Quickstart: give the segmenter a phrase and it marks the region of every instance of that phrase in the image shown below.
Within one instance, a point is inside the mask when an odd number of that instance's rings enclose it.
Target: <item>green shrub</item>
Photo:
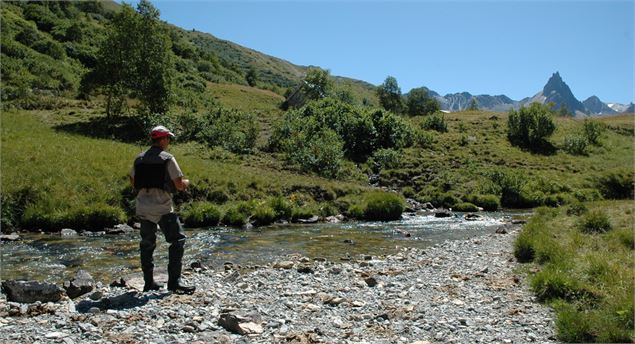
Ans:
[[[556,299],[561,299],[570,301],[575,300],[587,299],[593,295],[585,289],[580,281],[568,271],[551,265],[545,268],[534,276],[531,281],[531,286],[537,297],[540,301],[544,301]]]
[[[246,207],[242,204],[235,205],[227,209],[222,219],[222,223],[229,226],[242,226],[246,223],[249,216],[252,211]]]
[[[585,215],[578,224],[578,228],[585,233],[603,233],[608,231],[612,229],[612,226],[610,220],[606,214],[600,211],[593,211],[586,214]]]
[[[120,208],[102,204],[94,204],[89,207],[79,207],[60,212],[51,212],[35,207],[31,207],[27,208],[21,220],[22,226],[28,229],[41,229],[45,231],[58,231],[64,228],[70,228],[78,230],[100,231],[106,228],[110,228],[117,224],[125,223],[127,219],[124,211]]]
[[[365,207],[364,212],[364,218],[368,220],[385,221],[396,220],[400,219],[405,207],[404,200],[399,194],[387,192],[371,192],[364,195],[364,203]]]
[[[555,130],[555,124],[552,117],[552,113],[549,107],[537,103],[533,103],[528,107],[522,107],[518,110],[511,110],[508,119],[508,139],[514,145],[522,147],[539,152],[544,150],[549,146],[547,139],[552,135]]]
[[[401,153],[395,150],[391,149],[379,149],[373,153],[372,160],[374,162],[378,165],[379,169],[388,169],[395,168],[399,165],[400,161]]]
[[[592,332],[591,324],[589,314],[583,311],[579,311],[575,306],[564,302],[559,302],[556,308],[558,312],[556,322],[556,326],[558,333],[558,338],[564,342],[575,343],[586,343],[595,342],[595,336]]]
[[[532,235],[526,230],[524,228],[514,242],[514,255],[520,263],[532,262],[535,257],[535,252],[533,240]]]
[[[566,152],[572,155],[588,155],[588,142],[586,138],[582,136],[578,135],[570,135],[565,137],[563,148]]]
[[[474,204],[479,207],[482,207],[486,211],[497,211],[500,206],[500,202],[498,196],[494,195],[482,195],[468,195],[465,200],[470,203]]]
[[[415,138],[414,140],[417,146],[421,148],[433,148],[433,147],[436,142],[435,136],[433,132],[422,130],[417,130],[415,133]]]
[[[501,195],[500,202],[502,206],[512,208],[527,208],[536,206],[544,203],[544,194],[539,191],[526,188],[528,181],[525,175],[516,171],[510,171],[498,170],[491,173],[489,176],[492,181]]]
[[[635,172],[631,169],[616,169],[608,172],[598,177],[596,183],[597,188],[604,197],[608,199],[634,199],[634,184]]]
[[[599,140],[604,130],[604,125],[600,122],[596,120],[585,119],[583,126],[583,134],[587,141],[594,145],[599,145]]]
[[[220,107],[218,107],[209,111],[205,114],[196,118],[194,124],[191,117],[187,122],[180,123],[178,127],[196,129],[190,135],[194,137],[197,141],[208,144],[210,146],[219,146],[235,153],[247,153],[253,150],[255,146],[259,128],[255,118],[253,115],[234,110],[230,110]]]
[[[219,224],[221,217],[221,212],[215,205],[207,202],[195,202],[185,207],[181,213],[184,220],[185,225],[189,227],[206,227],[215,226]]]
[[[331,204],[327,203],[322,205],[319,209],[320,216],[325,217],[334,216],[340,213],[337,207]]]
[[[413,198],[416,194],[414,188],[410,186],[405,186],[407,187],[403,187],[401,191],[402,195],[407,198]]]
[[[276,213],[273,208],[268,205],[264,204],[257,207],[252,215],[251,219],[254,220],[256,225],[261,226],[267,225],[274,222],[276,218]]]
[[[342,142],[335,132],[329,129],[324,129],[312,134],[310,137],[297,136],[297,140],[288,143],[292,144],[285,149],[289,160],[301,166],[304,171],[312,171],[324,177],[333,178],[339,174],[341,167],[343,155],[342,146]]]
[[[297,221],[299,219],[308,219],[316,215],[314,209],[307,207],[297,207],[293,209],[291,218],[293,221]]]
[[[573,215],[577,215],[578,216],[588,212],[588,209],[583,202],[574,202],[569,205],[566,212],[569,216]]]
[[[445,123],[444,115],[442,114],[437,113],[429,116],[424,120],[422,124],[422,128],[428,130],[432,130],[443,133],[448,131],[446,121]]]
[[[475,205],[471,203],[467,202],[460,202],[454,206],[453,210],[460,212],[475,212],[479,211],[479,208]]]
[[[354,204],[350,205],[347,211],[346,215],[352,218],[357,219],[359,220],[364,219],[364,206],[360,203],[358,204]]]
[[[293,211],[293,206],[288,200],[283,197],[275,197],[270,200],[270,205],[273,210],[275,214],[275,219],[291,219]]]

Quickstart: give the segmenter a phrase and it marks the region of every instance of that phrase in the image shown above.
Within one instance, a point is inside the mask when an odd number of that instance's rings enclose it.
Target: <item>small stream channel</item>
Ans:
[[[466,221],[460,212],[454,217],[442,218],[426,215],[404,216],[402,220],[389,222],[358,222],[278,225],[248,230],[231,229],[223,227],[188,229],[184,265],[192,261],[199,261],[208,266],[219,267],[228,262],[243,265],[260,265],[281,260],[285,255],[295,253],[312,258],[321,257],[334,261],[347,256],[355,258],[360,255],[384,255],[394,253],[400,247],[414,247],[423,248],[448,240],[466,239],[494,231],[513,216],[527,214],[516,212],[481,212],[482,220]],[[82,236],[61,236],[57,234],[21,233],[21,241],[4,242],[0,245],[1,255],[0,279],[29,279],[60,283],[71,278],[78,269],[85,269],[98,281],[109,283],[124,274],[140,270],[138,247],[140,235],[136,231],[132,233],[94,237]],[[166,268],[168,246],[160,232],[157,237],[157,248],[154,255],[156,268]]]

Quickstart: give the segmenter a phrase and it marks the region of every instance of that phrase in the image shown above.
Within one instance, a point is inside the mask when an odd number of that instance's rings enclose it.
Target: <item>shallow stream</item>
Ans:
[[[423,248],[448,240],[466,239],[494,231],[513,216],[523,214],[511,212],[481,212],[483,219],[476,221],[466,221],[459,212],[455,217],[441,218],[427,215],[405,216],[401,221],[383,222],[358,222],[278,225],[248,230],[231,229],[220,227],[186,230],[187,238],[184,265],[195,260],[213,268],[222,266],[226,262],[247,266],[264,264],[284,259],[285,255],[295,253],[312,258],[321,257],[331,260],[339,260],[343,257],[356,258],[360,255],[384,255],[394,253],[400,247],[414,247]],[[4,242],[0,245],[1,255],[0,279],[34,279],[60,283],[71,278],[78,269],[85,269],[97,280],[106,284],[127,273],[140,270],[138,247],[140,234],[136,231],[132,233],[94,237],[82,236],[61,236],[57,234],[21,233],[21,241]],[[155,255],[155,267],[160,268],[167,266],[167,244],[162,236],[158,234]]]

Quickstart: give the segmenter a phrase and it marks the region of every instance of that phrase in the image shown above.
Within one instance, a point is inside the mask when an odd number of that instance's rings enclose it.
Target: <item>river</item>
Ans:
[[[465,239],[491,232],[514,216],[524,214],[517,212],[481,212],[482,219],[475,221],[466,221],[460,213],[448,218],[438,218],[428,215],[404,216],[402,220],[389,222],[357,222],[277,225],[247,230],[218,227],[210,228],[188,229],[184,265],[196,260],[208,266],[219,267],[228,262],[245,266],[264,264],[284,259],[285,255],[294,253],[312,258],[321,257],[331,260],[338,260],[348,257],[356,258],[360,255],[384,255],[393,253],[400,247],[413,247],[424,248],[444,241]],[[21,241],[3,242],[1,246],[1,267],[0,276],[2,280],[15,279],[42,280],[57,283],[70,279],[78,269],[85,269],[97,280],[106,284],[127,273],[140,270],[138,249],[139,236],[136,231],[131,233],[93,237],[87,236],[61,236],[57,234],[31,233],[20,233]],[[167,267],[167,244],[159,233],[155,255],[155,267]]]

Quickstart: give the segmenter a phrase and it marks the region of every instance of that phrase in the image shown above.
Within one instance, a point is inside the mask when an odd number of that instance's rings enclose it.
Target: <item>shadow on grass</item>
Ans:
[[[53,128],[56,130],[95,138],[110,139],[130,143],[137,143],[147,139],[143,123],[140,119],[133,116],[116,116],[108,117],[105,116],[101,117],[95,117],[85,121],[58,125]]]
[[[142,294],[136,291],[132,291],[119,295],[101,299],[97,301],[85,300],[79,302],[76,306],[76,310],[80,313],[88,313],[91,308],[96,307],[103,311],[108,309],[119,310],[129,309],[143,306],[153,299],[162,299],[171,294],[172,293],[166,292],[159,294],[154,293],[150,294]]]

